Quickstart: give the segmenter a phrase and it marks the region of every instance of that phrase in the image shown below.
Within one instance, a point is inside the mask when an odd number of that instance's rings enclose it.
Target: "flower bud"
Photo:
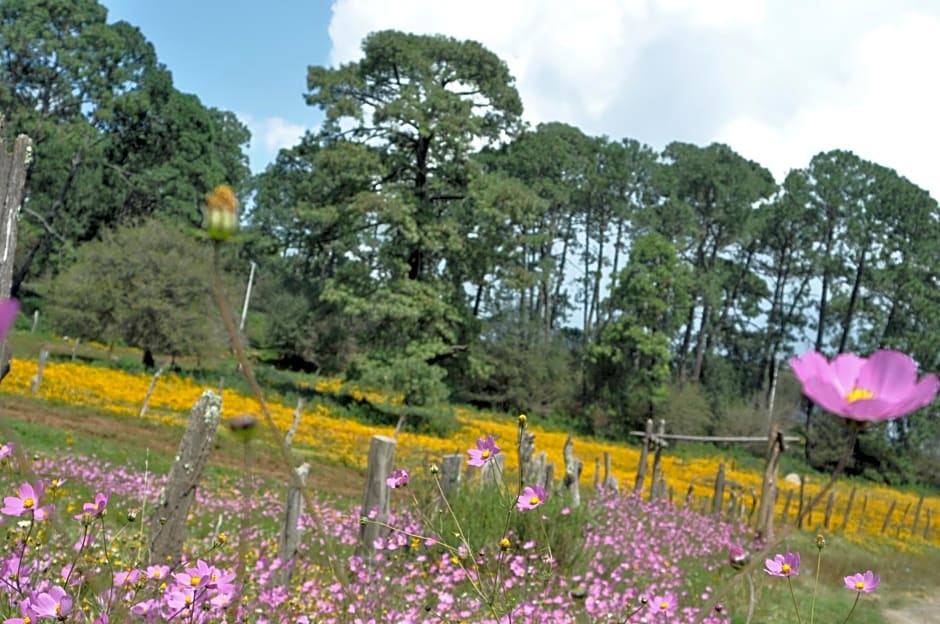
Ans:
[[[229,238],[238,229],[238,210],[239,204],[232,188],[227,183],[218,186],[206,195],[205,218],[205,227],[210,237],[215,240],[223,241]]]

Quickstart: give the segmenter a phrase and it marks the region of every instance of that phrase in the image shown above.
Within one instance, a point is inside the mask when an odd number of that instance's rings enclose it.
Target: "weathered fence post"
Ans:
[[[299,397],[292,418],[292,422],[285,436],[285,444],[290,447],[298,429],[303,412],[303,408],[305,403],[304,398]]]
[[[716,477],[712,502],[711,513],[717,517],[721,515],[725,482],[725,467],[724,463],[720,463]]]
[[[594,491],[600,491],[601,484],[600,469],[600,458],[596,457],[595,460],[594,483]]]
[[[883,522],[880,534],[883,535],[888,527],[895,508],[897,503],[897,499],[894,499],[889,507]]]
[[[535,447],[535,434],[523,428],[519,436],[519,459],[520,481],[525,482],[531,480],[532,472],[532,463],[534,459]]]
[[[191,410],[187,428],[178,448],[175,464],[171,467],[167,482],[150,517],[150,563],[178,563],[186,536],[186,525],[190,509],[213,447],[221,414],[221,397],[210,390],[205,390]]]
[[[844,515],[842,522],[840,526],[840,531],[844,532],[848,524],[849,519],[852,507],[856,494],[857,487],[853,486],[850,492]]]
[[[563,448],[563,456],[565,464],[565,474],[563,482],[564,487],[568,491],[571,498],[570,507],[577,508],[580,504],[579,480],[583,466],[582,462],[575,457],[573,451],[573,439],[569,433]]]
[[[758,537],[772,541],[774,532],[774,524],[773,519],[778,489],[777,483],[779,468],[780,456],[786,449],[783,435],[778,424],[773,424],[770,429],[768,440],[768,445],[759,506],[757,524],[757,531]]]
[[[806,480],[805,476],[801,476],[800,480],[799,497],[798,506],[797,517],[799,524],[798,528],[802,528],[804,520],[803,514],[805,495],[805,488]]]
[[[71,361],[76,361],[77,357],[77,350],[80,342],[80,338],[76,337],[73,343],[73,346],[71,352]]]
[[[931,529],[932,521],[932,511],[927,508],[926,515],[923,536],[924,540],[929,540],[929,534]]]
[[[32,396],[36,395],[42,382],[43,372],[49,356],[49,351],[44,348],[40,350],[37,373],[31,380],[30,392]]]
[[[781,516],[781,524],[785,524],[787,522],[789,510],[792,500],[794,493],[793,489],[787,492],[787,497],[785,501]]]
[[[647,469],[648,453],[653,440],[653,419],[648,419],[646,423],[645,435],[643,440],[640,459],[638,465],[634,488],[634,493],[639,495],[642,491],[644,484]]]
[[[606,491],[619,492],[619,487],[617,479],[612,475],[611,460],[610,452],[606,451],[603,453],[604,457],[604,476],[602,481],[604,490]]]
[[[17,135],[10,152],[4,139],[6,131],[4,115],[0,112],[0,298],[9,298],[11,294],[18,226],[17,220],[23,199],[27,171],[32,161],[32,140],[24,134]],[[5,340],[0,342],[0,379],[5,377],[10,367],[11,360]]]
[[[824,516],[823,527],[828,531],[835,499],[835,491],[831,491],[828,497]]]
[[[7,298],[11,295],[17,232],[17,219],[23,199],[27,172],[32,160],[32,140],[24,134],[17,135],[12,150],[8,151],[7,144],[4,138],[6,133],[4,114],[0,113],[0,242],[0,294],[0,298]]]
[[[864,525],[866,519],[867,503],[868,505],[869,495],[865,494],[863,498],[862,506],[860,514],[859,519],[855,532],[857,533],[861,531]]]
[[[284,519],[279,539],[278,556],[282,564],[281,574],[282,585],[287,586],[292,574],[294,562],[300,542],[301,534],[299,526],[299,520],[303,510],[303,495],[302,490],[305,486],[310,466],[306,462],[294,469],[297,479],[290,479],[288,488]]]
[[[138,415],[139,419],[143,419],[149,407],[149,402],[154,392],[159,379],[169,364],[168,360],[160,366],[154,374],[144,398]]]
[[[897,525],[896,537],[900,537],[901,531],[902,530],[911,507],[912,503],[908,500],[907,504]]]
[[[360,539],[358,551],[361,556],[372,552],[375,540],[381,535],[387,534],[387,529],[380,525],[387,520],[389,509],[389,493],[386,481],[392,469],[396,444],[395,438],[374,434],[371,440],[368,458],[367,476],[361,510]]]
[[[919,498],[915,509],[913,523],[912,521],[911,535],[916,536],[919,526],[920,517],[922,506],[924,500],[924,496],[922,493]]]
[[[461,479],[461,473],[463,458],[463,454],[451,454],[442,456],[442,461],[440,483],[441,490],[445,498],[449,498],[454,493],[458,487]]]
[[[665,437],[665,420],[661,419],[659,423],[657,434],[655,438],[655,446],[651,484],[650,496],[650,500],[655,500],[658,496],[657,485],[661,477],[661,461],[662,451],[666,444]]]
[[[40,316],[40,312],[38,309],[34,311],[32,324],[31,329],[31,333],[35,333],[38,327],[39,323]]]

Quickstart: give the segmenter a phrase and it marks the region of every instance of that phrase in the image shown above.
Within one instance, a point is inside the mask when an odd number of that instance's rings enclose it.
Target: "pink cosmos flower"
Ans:
[[[162,580],[166,579],[170,572],[169,566],[165,565],[151,565],[146,568],[145,573],[146,578],[158,580],[162,581]]]
[[[765,571],[772,576],[788,577],[798,574],[800,563],[800,553],[787,552],[786,554],[778,554],[772,559],[765,560]]]
[[[818,352],[811,351],[790,360],[791,368],[801,384],[805,395],[827,411],[856,421],[875,422],[902,417],[927,405],[935,398],[940,384],[936,375],[928,374],[918,381],[916,364],[908,355],[892,350],[879,350],[866,359],[853,354],[841,354],[830,362]]]
[[[22,483],[18,489],[17,496],[9,497],[4,497],[4,506],[0,509],[0,513],[11,516],[19,517],[27,513],[34,512],[38,506],[39,499],[44,491],[40,483],[35,489],[30,483]]]
[[[396,469],[391,471],[390,475],[386,480],[387,486],[392,489],[395,489],[407,486],[410,476],[407,470],[401,469]]]
[[[0,446],[0,459],[3,459],[12,455],[14,448],[14,444],[12,441],[7,443]]]
[[[47,592],[40,593],[32,600],[31,609],[34,614],[39,618],[50,618],[61,619],[68,614],[72,606],[72,598],[68,596],[64,589],[59,586],[54,586]]]
[[[844,582],[847,589],[861,593],[870,593],[876,590],[880,583],[880,576],[875,574],[870,569],[863,574],[861,572],[854,575],[844,577]]]
[[[93,502],[87,502],[83,504],[83,512],[74,516],[76,520],[90,519],[101,516],[104,512],[109,500],[109,495],[100,492],[96,494]]]
[[[14,299],[0,299],[0,340],[5,339],[9,332],[14,322],[19,309],[19,302]]]
[[[493,436],[488,434],[486,438],[479,438],[477,441],[477,448],[466,451],[470,457],[468,461],[468,465],[479,467],[483,466],[493,457],[499,453],[501,449],[496,445]]]
[[[546,497],[546,493],[544,489],[541,485],[537,484],[534,486],[526,486],[518,497],[516,505],[520,512],[534,509],[542,505]]]
[[[653,597],[650,601],[649,605],[650,613],[655,617],[658,613],[666,616],[670,616],[674,614],[678,605],[678,601],[676,595],[672,592],[665,592],[664,594]]]

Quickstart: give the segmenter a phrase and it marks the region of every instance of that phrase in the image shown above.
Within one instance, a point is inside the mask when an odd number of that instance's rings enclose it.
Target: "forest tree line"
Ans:
[[[107,10],[94,0],[11,0],[0,3],[0,105],[10,132],[30,134],[36,153],[20,224],[13,294],[48,312],[58,331],[93,339],[124,342],[158,353],[185,357],[225,347],[209,309],[205,247],[190,233],[202,223],[201,200],[217,183],[231,183],[248,209],[228,259],[232,293],[244,287],[249,260],[258,264],[251,339],[257,351],[284,365],[403,393],[406,404],[430,409],[449,400],[561,419],[581,431],[618,438],[660,416],[681,433],[765,433],[770,416],[807,435],[807,459],[824,468],[841,452],[842,432],[834,421],[804,407],[785,365],[788,357],[811,347],[828,355],[893,348],[910,353],[925,371],[940,371],[940,296],[937,282],[940,217],[936,199],[892,169],[837,148],[817,155],[778,184],[767,169],[721,144],[671,143],[660,151],[633,139],[591,136],[565,123],[525,124],[521,99],[506,63],[477,42],[389,31],[375,32],[364,39],[362,60],[336,67],[309,67],[306,100],[325,120],[256,176],[250,175],[245,151],[251,134],[233,113],[204,106],[195,95],[181,93],[140,30],[126,22],[107,23]],[[871,429],[860,437],[853,471],[893,482],[938,478],[940,430],[932,408],[910,418]]]

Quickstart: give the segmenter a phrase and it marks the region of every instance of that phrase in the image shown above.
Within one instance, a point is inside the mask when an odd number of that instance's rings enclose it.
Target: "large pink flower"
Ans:
[[[938,392],[938,380],[935,374],[926,375],[918,382],[916,364],[908,355],[892,350],[879,350],[866,359],[853,354],[841,354],[830,362],[818,352],[811,351],[790,360],[791,368],[802,385],[804,394],[828,412],[858,421],[881,421],[902,417],[929,404]]]
[[[800,563],[800,553],[788,552],[784,554],[778,554],[772,559],[765,559],[765,571],[772,576],[777,576],[786,577],[798,574]]]

